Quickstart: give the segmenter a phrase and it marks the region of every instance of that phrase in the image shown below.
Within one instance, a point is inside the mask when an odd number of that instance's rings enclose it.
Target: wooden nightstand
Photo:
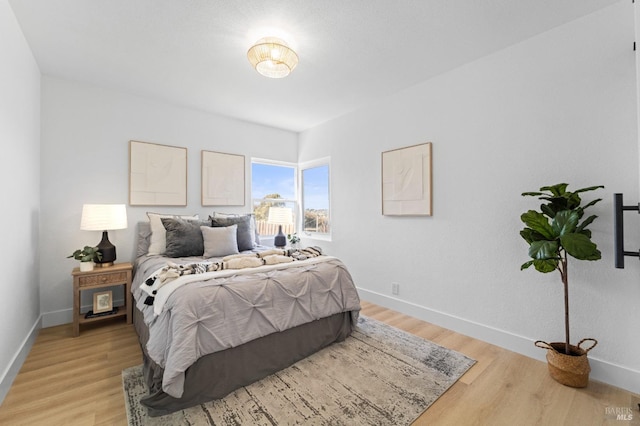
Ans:
[[[74,268],[72,272],[73,280],[74,308],[73,315],[73,336],[75,337],[79,335],[80,324],[93,322],[125,316],[128,324],[132,324],[132,296],[131,292],[132,272],[132,264],[128,262],[126,263],[117,263],[109,267],[95,267],[93,271],[85,272],[81,272],[78,267]],[[125,306],[120,308],[117,313],[110,315],[91,318],[86,318],[80,312],[81,292],[85,290],[118,286],[120,285],[124,286],[124,290]]]

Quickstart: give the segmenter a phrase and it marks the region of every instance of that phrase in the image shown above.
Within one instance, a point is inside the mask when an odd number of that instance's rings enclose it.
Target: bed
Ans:
[[[166,252],[160,254],[152,247],[153,221],[138,223],[139,244],[132,286],[134,300],[133,321],[143,353],[143,374],[150,393],[141,402],[147,409],[150,416],[159,416],[223,397],[234,390],[274,373],[335,342],[345,340],[356,323],[360,308],[359,298],[352,279],[344,264],[337,258],[325,255],[298,256],[301,252],[279,252],[259,245],[255,238],[238,245],[238,251],[221,257],[225,249],[211,251],[209,229],[201,229],[204,240],[203,255],[192,255],[200,250],[182,252],[171,251],[176,238],[188,244],[197,237],[193,224],[209,228],[213,222],[194,219],[162,218],[163,225],[175,222],[189,227],[194,234],[174,233],[170,227],[166,228]],[[235,233],[240,244],[240,228],[231,219],[217,224],[216,237]],[[239,262],[254,262],[260,258],[260,265],[237,268]]]

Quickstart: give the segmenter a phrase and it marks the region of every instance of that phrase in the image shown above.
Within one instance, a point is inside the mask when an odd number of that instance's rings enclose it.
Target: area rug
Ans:
[[[408,425],[418,417],[476,362],[461,354],[362,315],[352,335],[342,342],[334,344],[308,357],[281,371],[248,386],[239,389],[224,398],[164,416],[152,418],[147,416],[145,408],[139,404],[139,399],[148,392],[142,378],[142,365],[124,370],[122,374],[129,425],[161,425],[166,426],[191,425]]]

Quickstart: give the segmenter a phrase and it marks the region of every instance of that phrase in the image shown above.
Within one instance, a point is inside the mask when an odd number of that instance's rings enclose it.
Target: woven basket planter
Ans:
[[[590,369],[587,353],[597,345],[597,341],[591,338],[581,339],[577,346],[570,345],[570,355],[564,354],[565,342],[559,342],[547,343],[543,341],[536,341],[535,345],[540,348],[547,349],[547,359],[549,372],[552,378],[563,385],[579,388],[586,387],[588,384]],[[593,342],[588,348],[582,348],[581,345],[586,342]]]

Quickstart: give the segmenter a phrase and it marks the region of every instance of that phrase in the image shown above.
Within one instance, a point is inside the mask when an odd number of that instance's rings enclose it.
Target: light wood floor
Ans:
[[[415,425],[613,425],[621,426],[640,425],[640,396],[594,381],[585,389],[572,389],[556,383],[547,375],[546,364],[370,303],[362,302],[363,314],[460,352],[476,360],[476,364],[416,421]],[[121,381],[121,370],[141,363],[141,355],[133,327],[119,321],[100,324],[83,326],[79,337],[73,339],[71,324],[41,330],[33,348],[0,409],[0,425],[127,425]],[[632,409],[633,421],[617,420],[607,413],[607,409]]]

